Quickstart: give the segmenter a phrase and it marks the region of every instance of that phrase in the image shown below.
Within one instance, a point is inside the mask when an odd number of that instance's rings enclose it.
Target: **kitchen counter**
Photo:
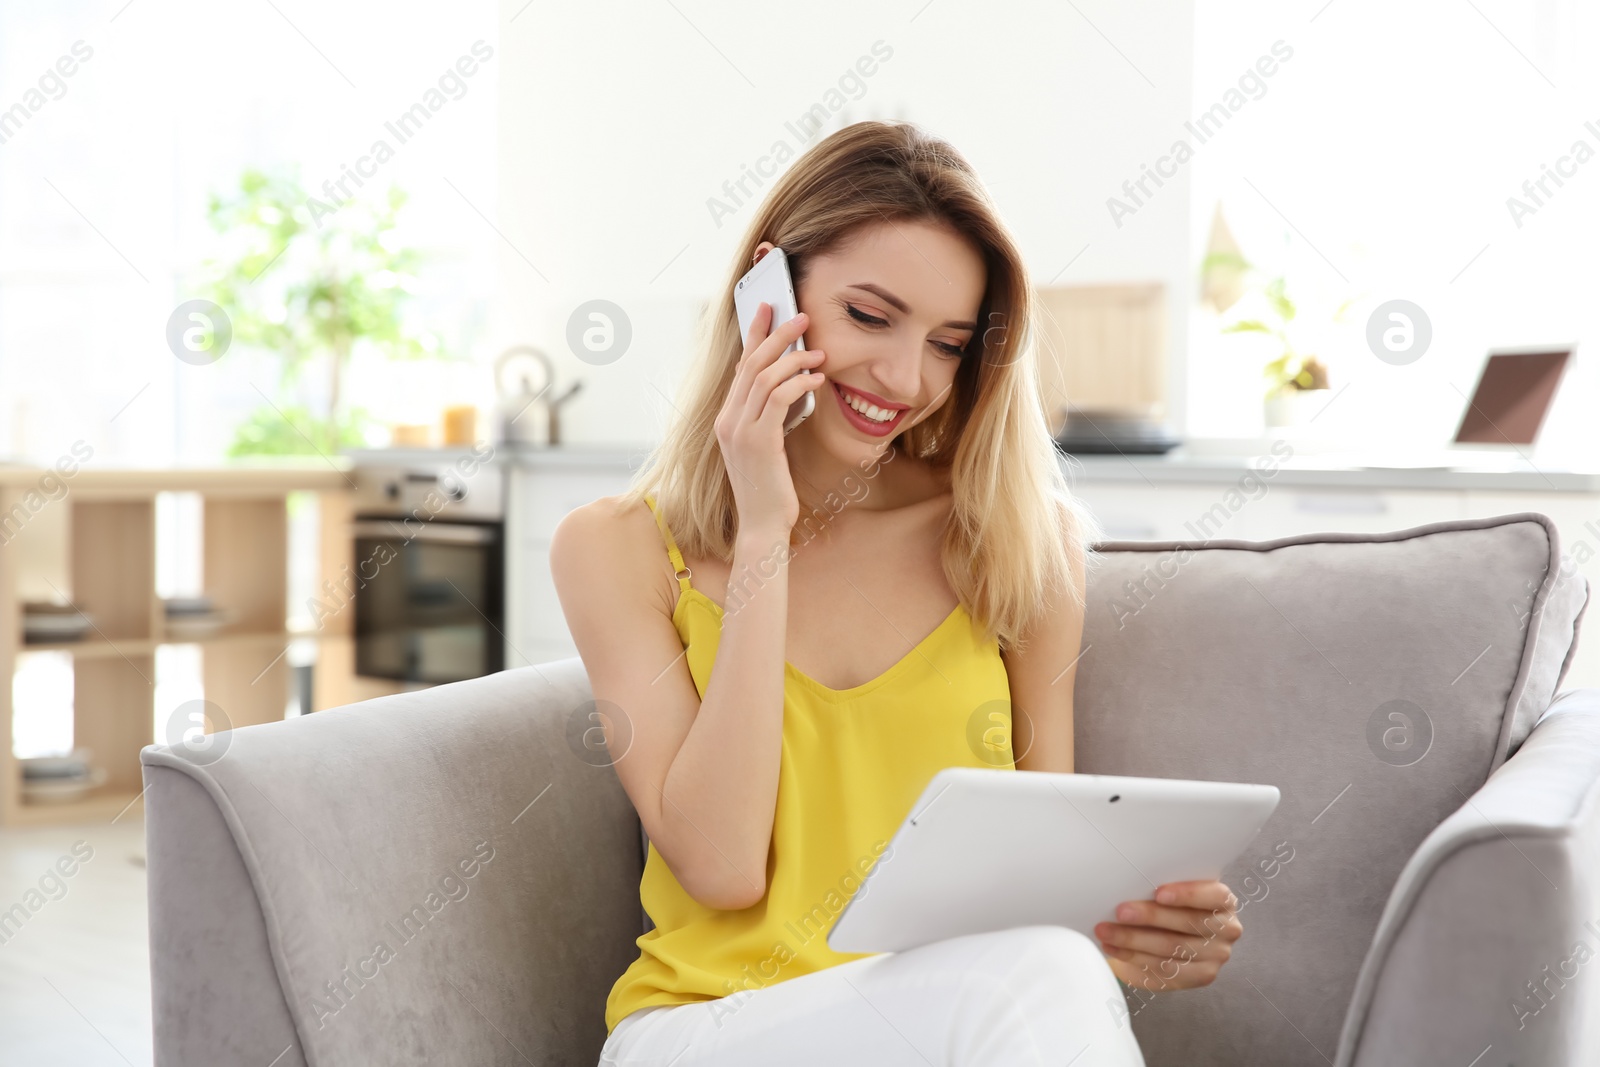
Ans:
[[[1600,470],[1573,470],[1542,464],[1519,463],[1519,469],[1362,467],[1334,454],[1312,455],[1296,454],[1278,463],[1271,480],[1275,485],[1382,490],[1471,490],[1600,493]],[[1150,484],[1227,484],[1277,458],[1264,440],[1254,452],[1241,448],[1234,452],[1197,451],[1186,445],[1163,455],[1076,455],[1060,457],[1070,482],[1144,482]],[[548,447],[499,445],[497,454],[512,465],[548,469],[582,469],[605,468],[630,472],[641,467],[648,450],[642,447],[583,445]]]
[[[297,491],[336,491],[348,487],[347,464],[318,460],[305,464],[148,468],[102,466],[92,457],[79,461],[69,456],[66,464],[52,467],[20,464],[0,464],[0,489],[26,490],[40,488],[41,479],[54,475],[70,492],[100,498],[140,498],[162,492],[199,492],[216,496],[271,497]],[[42,487],[45,493],[60,492],[51,485]]]
[[[1075,493],[1099,519],[1105,540],[1199,540],[1222,538],[1263,541],[1309,532],[1383,532],[1469,517],[1524,512],[1546,513],[1558,527],[1562,552],[1595,589],[1600,583],[1600,471],[1557,469],[1547,463],[1515,469],[1361,467],[1350,454],[1315,453],[1298,442],[1287,460],[1279,460],[1270,440],[1194,441],[1163,455],[1062,455],[1059,460]],[[649,452],[640,446],[580,445],[549,448],[499,446],[507,469],[508,664],[538,663],[575,654],[549,574],[549,541],[562,516],[591,500],[623,492]],[[1579,648],[1567,680],[1568,685],[1600,685],[1600,641]]]
[[[1385,490],[1471,490],[1600,493],[1600,471],[1579,471],[1518,462],[1516,469],[1357,466],[1335,455],[1293,455],[1280,462],[1267,446],[1252,455],[1196,454],[1182,446],[1164,455],[1075,455],[1063,458],[1069,480],[1076,482],[1139,481],[1157,484],[1211,484],[1233,482],[1250,471],[1277,462],[1270,479],[1274,485]]]

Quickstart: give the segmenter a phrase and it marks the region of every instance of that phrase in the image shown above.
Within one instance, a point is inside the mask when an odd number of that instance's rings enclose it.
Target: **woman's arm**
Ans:
[[[1152,887],[1152,899],[1122,902],[1117,913],[1118,922],[1099,922],[1095,929],[1114,975],[1126,984],[1150,991],[1208,986],[1231,955],[1233,944],[1243,935],[1235,894],[1220,881],[1190,881]],[[1084,612],[1064,594],[1054,597],[1051,611],[1032,633],[1026,650],[1004,655],[1010,681],[1014,743],[1025,750],[1014,760],[1019,771],[1074,772],[1073,695],[1079,660],[1091,653],[1092,645],[1081,648]],[[1085,590],[1083,560],[1075,560],[1074,579],[1081,599]]]
[[[593,696],[605,718],[605,739],[617,774],[650,839],[684,889],[706,907],[739,910],[762,900],[775,810],[781,746],[788,558],[773,551],[788,538],[741,529],[733,558],[733,575],[742,575],[761,559],[777,565],[771,577],[748,576],[737,584],[759,583],[759,592],[724,621],[713,673],[702,702],[672,619],[674,602],[661,596],[660,571],[667,554],[648,512],[623,523],[611,500],[600,500],[574,510],[558,524],[549,549],[552,575],[566,620],[588,675]]]
[[[1012,736],[1016,766],[1020,770],[1072,773],[1074,769],[1074,727],[1073,698],[1078,662],[1087,649],[1080,649],[1084,619],[1083,610],[1064,590],[1052,598],[1049,612],[1026,636],[1026,647],[1001,653],[1007,669],[1012,707]],[[1085,588],[1084,561],[1074,560],[1073,580],[1081,601]]]

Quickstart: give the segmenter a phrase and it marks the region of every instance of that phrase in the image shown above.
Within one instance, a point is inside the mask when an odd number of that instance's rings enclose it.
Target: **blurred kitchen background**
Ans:
[[[12,905],[75,837],[105,845],[60,904],[0,926],[0,1048],[11,1032],[31,1063],[149,1062],[138,747],[573,654],[547,572],[549,532],[572,507],[621,489],[662,431],[735,242],[784,163],[829,132],[864,118],[912,120],[954,143],[978,169],[1021,243],[1040,296],[1041,374],[1067,472],[1113,538],[1274,538],[1317,529],[1386,530],[1477,514],[1540,510],[1557,521],[1571,568],[1600,581],[1600,383],[1591,339],[1600,334],[1600,162],[1600,11],[1574,0],[1057,3],[926,0],[758,8],[719,1],[419,4],[70,0],[0,6],[0,655],[0,827],[0,909]],[[1568,685],[1600,685],[1600,652],[1580,647]]]
[[[1595,179],[1581,163],[1536,207],[1523,189],[1581,141],[1600,145],[1592,63],[1599,14],[1578,2],[1389,5],[1172,2],[1135,5],[945,4],[822,5],[793,20],[717,5],[457,5],[218,5],[136,2],[5,7],[0,136],[0,444],[15,457],[50,463],[81,436],[104,464],[219,463],[248,438],[285,450],[309,447],[272,411],[320,417],[329,401],[329,339],[302,325],[311,278],[335,281],[334,302],[359,287],[386,313],[351,332],[339,394],[345,435],[383,446],[397,424],[436,424],[448,404],[495,405],[494,357],[516,343],[541,347],[555,364],[556,390],[583,381],[561,422],[568,443],[648,445],[670,410],[666,400],[689,357],[696,312],[717,284],[752,204],[769,184],[773,150],[801,151],[818,135],[860,118],[908,118],[953,141],[977,166],[1019,237],[1039,286],[1160,286],[1163,335],[1153,395],[1179,438],[1252,438],[1262,433],[1265,338],[1224,334],[1200,277],[1218,222],[1256,269],[1242,283],[1253,293],[1284,277],[1304,336],[1344,394],[1316,423],[1334,442],[1390,445],[1446,438],[1489,346],[1577,340],[1593,325]],[[290,332],[249,343],[239,321],[229,358],[201,367],[175,360],[165,338],[170,315],[220,275],[233,286],[235,316]],[[1401,372],[1373,358],[1362,337],[1367,311],[1397,297],[1425,308],[1433,326],[1430,356]],[[598,298],[618,305],[632,330],[626,353],[603,367],[583,361],[565,343],[572,312]],[[1187,128],[1276,50],[1283,58],[1203,144]],[[1579,403],[1557,403],[1539,443],[1563,455],[1595,443]],[[1140,206],[1123,190],[1182,138],[1194,151]],[[41,78],[79,43],[93,54],[22,115]],[[293,203],[304,217],[283,259],[268,263],[288,237],[277,211]],[[435,108],[397,138],[395,122],[433,92]],[[1581,357],[1562,388],[1566,401],[1595,379]],[[392,302],[409,344],[389,336]],[[244,193],[257,171],[281,183]],[[1520,221],[1507,209],[1512,196],[1532,207]],[[293,360],[307,362],[295,381],[279,380]],[[1067,351],[1057,358],[1092,365],[1092,353]],[[332,213],[309,218],[311,196]]]

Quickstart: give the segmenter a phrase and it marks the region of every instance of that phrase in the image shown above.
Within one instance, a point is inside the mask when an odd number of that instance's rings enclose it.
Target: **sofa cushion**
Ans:
[[[1129,991],[1126,1009],[1150,1064],[1324,1064],[1334,1059],[1346,1006],[1389,893],[1412,851],[1516,750],[1549,705],[1569,664],[1588,590],[1583,579],[1561,569],[1557,532],[1547,516],[1524,514],[1439,523],[1383,534],[1309,534],[1269,541],[1108,542],[1098,545],[1088,574],[1088,607],[1075,691],[1076,771],[1094,773],[1266,783],[1281,789],[1281,804],[1257,839],[1221,877],[1239,897],[1245,934],[1215,984],[1175,996]]]

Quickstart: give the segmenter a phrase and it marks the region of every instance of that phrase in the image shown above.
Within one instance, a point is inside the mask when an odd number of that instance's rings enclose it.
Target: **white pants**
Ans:
[[[750,1064],[898,1067],[975,1067],[979,1065],[1075,1067],[1144,1067],[1122,989],[1095,941],[1065,927],[1038,925],[952,938],[898,953],[874,955],[716,1000],[641,1009],[620,1020],[603,1047],[600,1067],[745,1067]]]

